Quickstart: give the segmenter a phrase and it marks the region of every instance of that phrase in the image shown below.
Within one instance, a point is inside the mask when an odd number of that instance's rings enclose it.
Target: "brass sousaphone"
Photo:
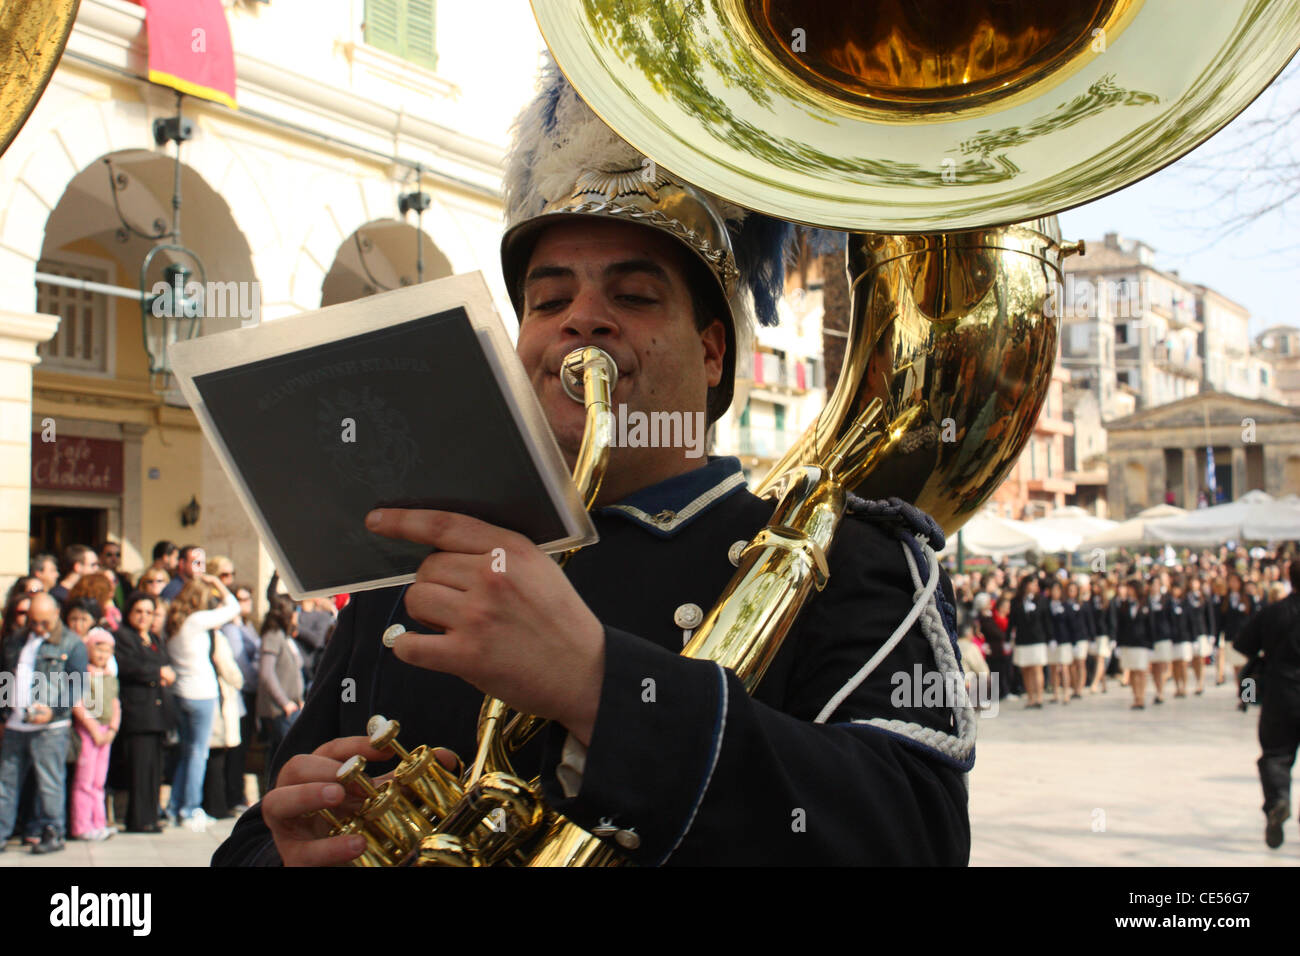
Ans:
[[[848,494],[910,500],[952,533],[976,512],[1017,460],[1039,416],[1056,354],[1061,258],[1083,247],[1061,241],[1054,213],[1100,197],[1163,167],[1213,135],[1264,90],[1300,46],[1300,0],[858,0],[533,0],[538,22],[557,63],[578,92],[608,125],[662,168],[739,205],[784,219],[848,232],[851,322],[841,376],[821,415],[756,490],[779,500],[771,521],[741,553],[739,570],[682,654],[719,661],[753,690],[812,591],[826,585],[828,552]],[[399,749],[408,814],[405,832],[385,816],[394,800],[372,793],[368,818],[339,824],[372,840],[365,863],[592,865],[615,862],[615,848],[541,806],[536,790],[508,770],[510,745],[535,724],[489,699],[480,726],[480,753],[467,780],[431,784],[420,775],[429,758]],[[387,746],[396,728],[381,719],[372,740]],[[972,732],[968,705],[956,718],[962,740]],[[601,410],[588,388],[588,411]],[[355,763],[344,776],[360,781]]]

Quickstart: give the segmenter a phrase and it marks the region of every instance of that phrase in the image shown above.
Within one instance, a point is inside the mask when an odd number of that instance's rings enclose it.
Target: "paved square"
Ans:
[[[1171,698],[1158,707],[1148,700],[1145,711],[1130,711],[1131,692],[1111,680],[1108,694],[1083,697],[1066,705],[1044,703],[1043,710],[1025,711],[1023,701],[1004,702],[997,716],[980,720],[976,765],[971,777],[972,865],[1055,866],[1254,866],[1300,864],[1300,833],[1293,818],[1286,823],[1284,847],[1270,851],[1263,842],[1262,796],[1256,771],[1258,707],[1244,714],[1235,709],[1234,685],[1208,686],[1204,697]]]

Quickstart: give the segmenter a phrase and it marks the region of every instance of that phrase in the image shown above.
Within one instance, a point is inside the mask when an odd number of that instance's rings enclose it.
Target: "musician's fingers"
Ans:
[[[444,631],[451,629],[460,618],[459,611],[465,600],[465,592],[443,584],[418,581],[407,588],[404,603],[408,614],[417,621],[433,629]]]
[[[393,649],[397,657],[405,662],[425,669],[461,675],[469,657],[464,639],[450,634],[425,634],[407,631],[398,637]]]
[[[417,570],[416,581],[442,584],[463,591],[469,590],[480,577],[484,571],[490,569],[494,560],[492,554],[467,554],[458,552],[438,551],[427,556]]]
[[[368,737],[359,735],[347,737],[335,738],[325,742],[313,751],[313,755],[331,758],[341,763],[350,757],[358,754],[369,760],[382,760],[392,756],[370,746]]]
[[[281,859],[285,866],[333,866],[347,863],[359,856],[365,849],[365,842],[362,837],[354,835],[341,835],[341,836],[293,842],[280,850]]]
[[[262,800],[262,814],[269,827],[274,829],[278,826],[283,828],[305,816],[321,809],[332,809],[342,804],[346,795],[344,788],[336,783],[313,782],[293,785],[281,785],[268,792]]]
[[[369,513],[366,518],[366,527],[375,533],[425,544],[440,550],[464,553],[489,553],[495,548],[517,546],[528,540],[516,533],[469,516],[452,512],[417,509],[381,509]]]

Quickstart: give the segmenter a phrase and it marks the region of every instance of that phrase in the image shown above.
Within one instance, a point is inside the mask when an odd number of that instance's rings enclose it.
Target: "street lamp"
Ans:
[[[149,359],[150,376],[160,376],[165,389],[166,376],[171,373],[167,349],[173,342],[191,339],[198,335],[203,315],[203,291],[206,286],[206,274],[202,263],[193,253],[181,246],[169,243],[153,246],[143,259],[140,276],[140,289],[146,290],[146,275],[155,255],[165,250],[187,256],[198,268],[200,282],[190,282],[191,270],[175,262],[168,263],[163,270],[164,280],[155,285],[152,293],[147,293],[141,301],[141,324],[143,344]]]

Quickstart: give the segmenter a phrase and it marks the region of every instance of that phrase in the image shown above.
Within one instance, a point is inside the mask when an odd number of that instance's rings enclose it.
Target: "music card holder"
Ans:
[[[535,395],[494,307],[480,272],[433,281],[290,317],[173,344],[168,352],[180,387],[294,599],[378,588],[411,582],[431,547],[374,535],[363,526],[366,512],[379,507],[424,508],[460,512],[524,534],[545,551],[556,552],[592,544],[598,539]]]

